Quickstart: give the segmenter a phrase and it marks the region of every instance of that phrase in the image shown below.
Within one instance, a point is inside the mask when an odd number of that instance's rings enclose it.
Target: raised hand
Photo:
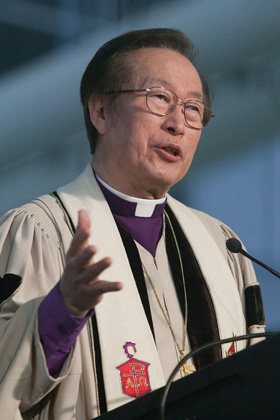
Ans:
[[[66,264],[64,272],[60,282],[60,289],[66,306],[70,313],[79,316],[84,316],[100,302],[104,293],[118,291],[122,289],[122,283],[118,282],[114,282],[98,279],[102,272],[112,264],[111,258],[107,257],[95,263],[93,258],[97,251],[96,247],[88,244],[88,239],[90,235],[90,220],[85,210],[80,210],[78,214],[78,225],[73,240],[66,256]]]

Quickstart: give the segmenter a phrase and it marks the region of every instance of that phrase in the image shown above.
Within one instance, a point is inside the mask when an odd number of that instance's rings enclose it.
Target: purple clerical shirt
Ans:
[[[64,303],[60,290],[59,282],[44,299],[41,304],[38,311],[38,321],[40,338],[46,358],[47,365],[50,375],[57,378],[66,359],[79,334],[89,318],[93,314],[93,310],[89,312],[86,317],[81,317],[75,316],[69,313]],[[115,218],[125,226],[130,233],[132,237],[154,256],[157,244],[162,232],[162,216],[166,201],[155,205],[152,214],[148,217],[135,216],[137,206],[137,202],[132,202],[120,197],[107,188],[97,177],[96,179],[106,199]]]
[[[131,236],[155,257],[156,247],[162,232],[162,217],[164,208],[166,204],[166,200],[162,203],[156,204],[151,215],[147,217],[136,216],[137,202],[128,201],[118,196],[104,186],[97,178],[97,181],[106,199],[115,218],[130,232]],[[149,202],[152,200],[144,200]]]

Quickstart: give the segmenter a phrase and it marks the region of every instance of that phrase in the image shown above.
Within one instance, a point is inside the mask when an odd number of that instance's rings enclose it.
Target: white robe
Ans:
[[[10,212],[2,218],[0,234],[0,276],[11,273],[22,277],[22,285],[1,305],[0,324],[0,350],[1,354],[0,377],[0,420],[18,420],[22,418],[69,420],[68,419],[88,420],[98,415],[98,405],[92,341],[89,324],[83,329],[58,378],[54,379],[49,375],[38,332],[37,313],[41,301],[61,277],[63,270],[65,250],[69,247],[72,237],[63,212],[52,197],[43,197],[54,218],[53,222],[48,218],[49,210],[39,201],[46,212],[36,204],[32,203]],[[135,284],[123,245],[110,210],[88,166],[83,174],[72,183],[57,191],[75,225],[77,221],[77,210],[83,208],[88,211],[92,225],[91,242],[98,247],[98,257],[111,256],[114,264],[106,271],[106,280],[123,281],[125,288],[120,292],[106,295],[96,309],[99,331],[108,410],[132,400],[122,393],[117,366],[126,361],[122,346],[128,341],[137,342],[137,358],[150,363],[149,370],[152,390],[164,385],[165,381],[159,357]],[[244,286],[257,283],[251,263],[241,257],[228,253],[225,247],[225,239],[236,236],[231,230],[219,221],[203,213],[190,209],[168,196],[168,203],[182,227],[192,247],[208,286],[215,307],[221,339],[245,333],[244,300]],[[32,414],[30,418],[22,415],[42,400],[42,407],[37,407],[40,414]],[[263,330],[260,325],[250,332]],[[44,398],[50,392],[50,399]]]

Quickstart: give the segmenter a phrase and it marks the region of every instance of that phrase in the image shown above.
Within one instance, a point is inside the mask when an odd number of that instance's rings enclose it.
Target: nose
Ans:
[[[186,128],[184,117],[184,110],[181,104],[177,104],[177,105],[173,111],[164,117],[163,118],[165,119],[163,124],[163,128],[167,131],[175,136],[178,135],[182,135],[184,132]]]

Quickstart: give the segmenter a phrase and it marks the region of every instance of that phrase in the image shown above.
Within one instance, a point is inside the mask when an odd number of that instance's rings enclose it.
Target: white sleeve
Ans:
[[[0,220],[0,287],[1,291],[0,322],[0,352],[1,356],[0,373],[0,403],[1,411],[5,412],[7,418],[13,418],[18,408],[24,412],[42,398],[64,378],[62,377],[56,380],[49,375],[42,346],[39,337],[37,321],[37,313],[39,305],[44,297],[61,277],[63,266],[58,240],[39,217],[34,215],[30,210],[30,205],[11,211]]]

